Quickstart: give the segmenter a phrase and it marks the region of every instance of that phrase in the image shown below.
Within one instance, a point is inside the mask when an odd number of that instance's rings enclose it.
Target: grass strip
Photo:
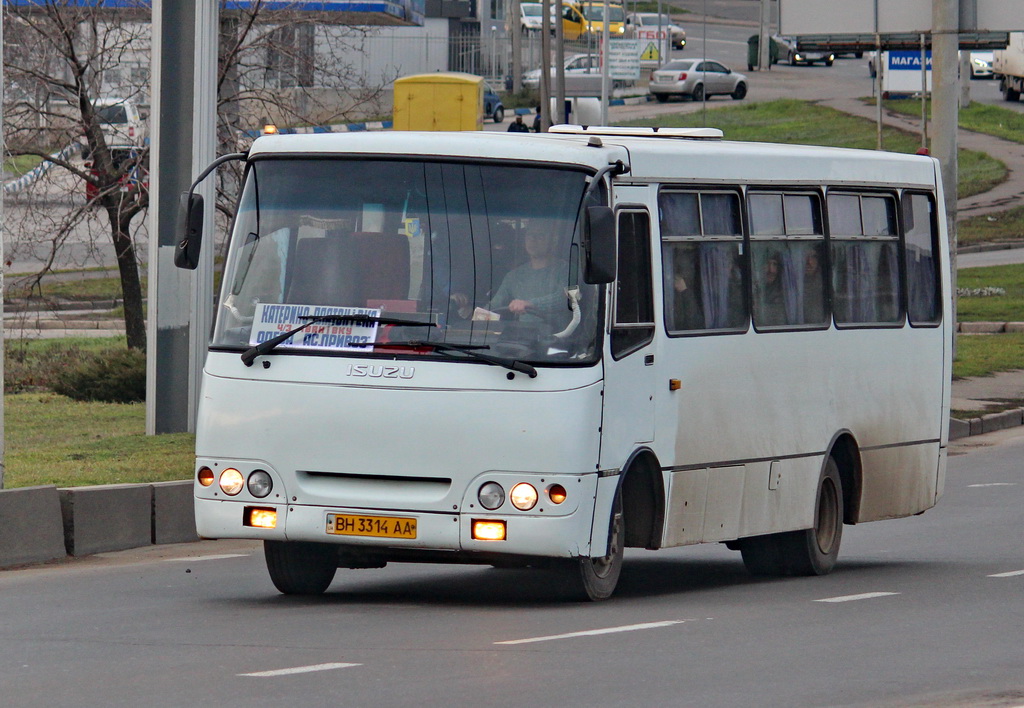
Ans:
[[[962,269],[958,272],[957,283],[958,288],[980,289],[989,287],[1005,289],[1005,295],[975,296],[960,296],[957,301],[957,317],[960,322],[1024,322],[1024,264],[1005,265]],[[1024,368],[1024,350],[1021,354],[1021,368]]]
[[[976,216],[958,223],[957,232],[958,243],[963,246],[986,243],[1024,241],[1024,207],[1017,207],[1000,213]]]
[[[970,377],[987,376],[997,372],[1024,369],[1024,333],[1004,333],[991,335],[970,335],[960,334],[957,338],[957,355],[953,365],[953,375],[955,379]]]
[[[181,480],[191,478],[194,462],[194,435],[186,433],[149,436],[145,435],[145,404],[82,403],[51,393],[24,393],[5,396],[6,465],[4,485],[9,488],[42,485],[72,486]]]
[[[959,124],[960,128],[996,137],[1018,143],[1024,143],[1024,114],[1005,108],[976,102],[972,102],[968,107],[959,109]],[[920,99],[883,100],[883,108],[902,114],[919,117],[921,112]],[[931,99],[926,101],[928,118],[931,119]]]

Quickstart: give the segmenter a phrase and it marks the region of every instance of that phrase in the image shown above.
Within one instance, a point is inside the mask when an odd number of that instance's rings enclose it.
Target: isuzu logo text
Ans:
[[[347,376],[356,377],[364,377],[394,379],[412,379],[416,371],[414,367],[410,367],[390,365],[348,365]]]

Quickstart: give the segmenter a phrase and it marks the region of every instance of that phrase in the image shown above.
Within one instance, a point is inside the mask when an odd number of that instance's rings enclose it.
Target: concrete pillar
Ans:
[[[216,141],[216,87],[219,7],[216,0],[154,0],[152,22],[152,76],[150,218],[147,355],[147,434],[193,431],[200,375],[206,352],[212,314],[212,270],[213,180],[209,180],[200,190],[207,202],[205,232],[207,242],[197,271],[178,270],[173,264],[174,247],[179,239],[177,217],[179,195],[188,188],[194,176],[214,158]]]

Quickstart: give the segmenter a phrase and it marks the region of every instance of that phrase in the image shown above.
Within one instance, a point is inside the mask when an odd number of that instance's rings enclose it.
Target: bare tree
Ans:
[[[37,4],[4,5],[7,40],[4,49],[5,78],[10,88],[5,93],[5,114],[8,146],[12,156],[36,156],[59,168],[50,172],[51,178],[35,183],[22,203],[25,208],[23,223],[33,219],[54,230],[50,233],[51,257],[44,263],[43,273],[52,266],[55,253],[81,224],[93,220],[89,212],[95,210],[106,216],[109,237],[114,249],[121,285],[128,347],[142,349],[145,345],[145,326],[138,258],[132,233],[132,222],[148,205],[148,193],[139,178],[146,162],[146,150],[139,144],[128,150],[116,150],[105,135],[96,102],[115,77],[118,89],[129,88],[124,98],[136,98],[145,85],[122,76],[123,71],[137,62],[140,46],[149,42],[145,7],[129,8],[116,12],[92,6],[75,6],[54,0],[41,0]],[[64,217],[56,217],[51,209],[45,215],[31,205],[59,199],[66,201]],[[72,151],[63,148],[80,143],[88,161],[74,160]],[[85,199],[68,199],[65,191],[79,189],[86,184]]]
[[[390,112],[390,105],[383,107],[386,87],[396,75],[370,76],[359,67],[365,43],[376,31],[373,27],[343,24],[340,20],[348,19],[336,12],[312,12],[278,7],[270,11],[263,0],[256,0],[244,8],[222,9],[218,77],[218,152],[223,153],[244,149],[268,122],[278,126],[322,126],[360,120]],[[227,221],[232,217],[242,166],[237,163],[229,163],[218,171],[218,214]]]
[[[10,156],[36,156],[53,168],[11,199],[15,218],[7,221],[15,252],[31,250],[44,264],[34,278],[36,284],[50,271],[74,241],[81,259],[98,247],[103,230],[113,245],[121,283],[128,347],[145,348],[139,239],[146,236],[144,219],[136,218],[148,208],[147,147],[119,145],[104,127],[98,100],[113,95],[147,105],[151,9],[147,0],[114,9],[55,0],[37,0],[31,4],[5,5],[5,128]],[[370,29],[342,25],[336,12],[302,12],[296,9],[267,8],[263,0],[254,0],[240,9],[223,7],[218,74],[218,131],[221,153],[244,149],[267,119],[279,125],[324,125],[381,114],[380,100],[391,77],[368,77],[358,68],[363,41]],[[231,218],[240,173],[221,169],[217,207],[221,223]],[[69,146],[81,145],[82,160]]]

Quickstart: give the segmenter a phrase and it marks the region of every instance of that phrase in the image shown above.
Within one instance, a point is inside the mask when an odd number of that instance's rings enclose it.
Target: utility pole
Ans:
[[[761,0],[760,7],[760,22],[758,44],[758,67],[760,71],[770,70],[770,4],[771,0]]]
[[[551,16],[552,0],[542,0],[541,72],[539,85],[540,99],[541,132],[546,132],[552,124],[550,106],[551,88],[550,84],[551,74]]]
[[[604,0],[601,45],[601,125],[605,126],[609,124],[608,115],[610,92],[610,63],[609,59],[610,15],[609,0]]]
[[[4,489],[5,464],[4,419],[5,415],[4,404],[4,357],[0,355],[0,490]],[[0,159],[4,159],[6,155],[6,149],[3,137],[3,114],[2,110],[4,94],[3,89],[3,72],[2,61],[0,61]],[[4,285],[3,272],[0,268],[0,354],[5,350],[5,338],[2,326],[4,305],[3,301]],[[0,234],[4,229],[3,193],[0,189]],[[3,12],[0,12],[0,50],[3,46]],[[0,263],[4,263],[3,241],[0,237]]]
[[[519,94],[522,89],[522,47],[523,31],[520,6],[520,0],[510,0],[509,18],[507,24],[512,38],[512,89],[515,94]]]
[[[959,64],[958,58],[959,40],[959,0],[933,0],[932,37],[933,75],[932,89],[933,128],[931,142],[931,154],[939,160],[944,192],[944,200],[949,244],[951,273],[955,283],[957,270],[956,265],[957,232],[956,227],[957,203],[958,165],[957,159],[958,135]],[[954,323],[956,314],[956,302],[954,289]]]
[[[940,161],[942,178],[945,190],[945,204],[951,251],[955,255],[956,237],[956,218],[958,167],[957,160],[958,134],[959,64],[958,58],[959,0],[933,0],[933,128],[931,140],[931,154]]]
[[[178,269],[173,264],[174,247],[180,238],[177,221],[179,195],[189,187],[194,176],[216,157],[216,79],[219,0],[154,0],[152,14],[152,101],[149,274],[148,287],[146,432],[150,434],[191,431],[195,429],[195,413],[212,318],[214,181],[208,179],[198,190],[210,206],[205,211],[204,231],[208,236],[197,271]]]
[[[558,123],[568,122],[565,113],[566,96],[565,75],[565,63],[564,30],[561,14],[556,14],[554,18],[554,37],[555,45],[554,74],[554,87],[553,91],[558,119]],[[558,0],[560,8],[562,0]]]

